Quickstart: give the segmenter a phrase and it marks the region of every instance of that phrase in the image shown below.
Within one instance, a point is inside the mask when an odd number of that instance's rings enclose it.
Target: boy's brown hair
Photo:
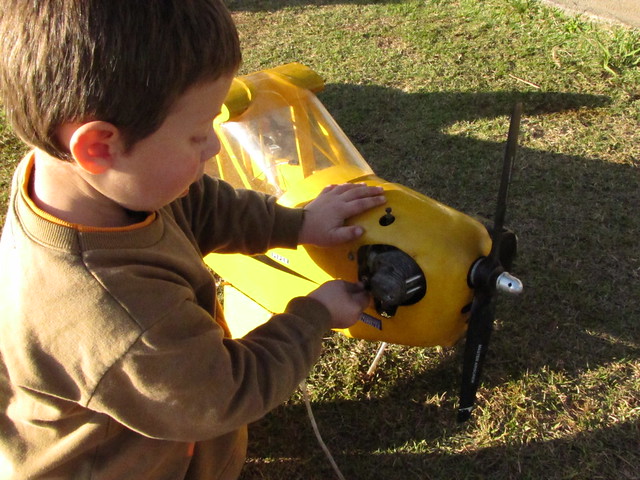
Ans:
[[[226,74],[233,74],[240,64],[241,56],[237,32],[230,14],[221,0],[0,0],[0,95],[10,121],[15,131],[27,144],[42,149],[54,157],[70,160],[70,153],[56,138],[57,129],[64,123],[98,120],[110,122],[120,129],[127,149],[159,128],[175,100],[190,87],[204,80],[213,81]]]

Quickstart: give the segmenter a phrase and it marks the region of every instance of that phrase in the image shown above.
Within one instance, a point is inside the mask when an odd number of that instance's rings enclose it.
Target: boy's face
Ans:
[[[138,211],[155,211],[188,192],[189,186],[203,175],[205,161],[217,154],[220,148],[220,143],[213,129],[213,120],[219,113],[234,76],[228,75],[217,80],[200,83],[186,91],[176,102],[165,120],[156,132],[135,144],[129,152],[120,154],[110,173],[110,180],[100,188],[103,194],[127,209]]]

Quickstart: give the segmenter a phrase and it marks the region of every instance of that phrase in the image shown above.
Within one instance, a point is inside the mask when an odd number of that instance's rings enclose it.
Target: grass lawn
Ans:
[[[510,193],[506,224],[520,235],[519,256],[512,272],[525,282],[525,293],[517,298],[499,298],[496,326],[473,419],[462,426],[455,419],[462,349],[390,347],[372,380],[364,375],[379,345],[328,334],[324,354],[308,380],[315,416],[324,438],[347,479],[640,479],[640,192],[640,32],[568,16],[534,0],[280,0],[227,0],[239,27],[245,55],[241,74],[298,60],[324,76],[328,85],[319,97],[380,177],[408,186],[470,214],[492,217],[511,106],[518,100],[524,103],[520,149]],[[299,392],[252,427],[248,463],[242,479],[328,479],[336,478],[315,439]],[[0,118],[0,199],[4,212],[13,164],[24,151]]]

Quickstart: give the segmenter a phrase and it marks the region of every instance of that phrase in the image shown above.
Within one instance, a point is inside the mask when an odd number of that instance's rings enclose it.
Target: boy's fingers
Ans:
[[[356,200],[360,198],[363,198],[379,196],[385,191],[382,187],[374,186],[368,186],[365,184],[346,184],[349,188],[342,190],[341,193],[344,193],[345,199],[350,200]]]
[[[376,195],[374,196],[360,197],[349,202],[345,203],[343,215],[344,214],[346,219],[356,215],[364,212],[372,208],[382,205],[386,202],[386,198],[382,195]]]
[[[333,241],[337,244],[348,242],[356,239],[364,233],[364,229],[360,226],[354,225],[352,226],[348,226],[340,227],[336,229],[332,232]]]
[[[331,191],[337,195],[343,195],[345,200],[350,201],[362,197],[380,195],[384,191],[382,187],[376,186],[369,186],[364,183],[342,183],[344,184],[330,185],[324,188],[323,192]]]
[[[361,310],[363,310],[369,305],[370,301],[370,297],[368,292],[361,287],[358,287],[358,290],[352,292],[352,297],[354,301],[358,304]]]
[[[335,192],[340,194],[358,189],[366,186],[366,184],[362,183],[341,183],[343,184],[338,184],[332,185],[333,189]]]
[[[328,192],[336,189],[337,185],[333,184],[332,184],[323,188],[322,192],[320,193],[326,193]]]

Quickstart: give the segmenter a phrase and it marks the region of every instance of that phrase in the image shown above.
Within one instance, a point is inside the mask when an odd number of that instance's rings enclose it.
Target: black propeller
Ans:
[[[515,294],[522,292],[522,283],[505,270],[511,266],[516,250],[516,241],[514,233],[504,230],[504,224],[509,187],[517,148],[522,104],[517,102],[512,112],[504,159],[493,228],[491,232],[492,245],[489,255],[476,261],[472,267],[469,276],[469,283],[475,291],[466,338],[459,409],[458,410],[458,422],[464,422],[470,418],[487,351],[495,317],[495,294],[499,291]]]

